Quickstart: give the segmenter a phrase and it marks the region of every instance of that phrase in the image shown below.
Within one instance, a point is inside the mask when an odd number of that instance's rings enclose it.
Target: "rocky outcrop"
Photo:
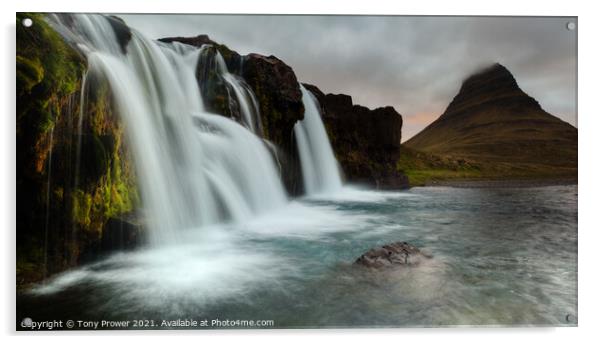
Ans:
[[[354,265],[370,268],[380,269],[383,268],[399,266],[403,267],[419,265],[423,260],[432,258],[431,254],[426,254],[416,247],[406,242],[395,242],[376,248],[374,248],[366,252],[356,259]]]
[[[108,20],[111,26],[120,45],[122,53],[125,54],[127,53],[127,46],[131,39],[132,35],[130,28],[126,24],[120,17],[114,16],[107,16]]]
[[[218,45],[216,42],[209,38],[209,35],[202,34],[194,37],[168,37],[159,39],[159,41],[167,43],[175,42],[179,42],[185,44],[194,46],[199,48],[207,44]]]
[[[45,23],[42,15],[19,13],[17,23],[26,17],[32,18],[35,24],[28,28],[17,24],[17,119],[16,123],[17,169],[17,284],[23,285],[78,264],[90,252],[96,251],[100,244],[104,227],[109,218],[131,212],[138,203],[138,193],[130,154],[124,145],[123,126],[114,114],[110,92],[104,81],[89,76],[86,85],[95,91],[88,93],[84,109],[80,113],[82,80],[86,64],[85,59],[66,44],[60,36]]]
[[[495,64],[476,73],[465,80],[458,93],[441,116],[421,132],[403,144],[415,150],[467,159],[483,164],[508,169],[507,173],[540,177],[577,175],[577,128],[544,111],[538,102],[521,90],[511,72],[500,64]]]
[[[391,106],[371,110],[363,106],[353,104],[351,96],[346,95],[325,94],[313,85],[305,84],[306,88],[314,94],[320,104],[324,122],[334,151],[347,179],[351,182],[366,184],[381,189],[399,189],[408,187],[408,178],[397,170],[397,164],[400,154],[402,119],[401,115]]]
[[[297,147],[293,135],[293,129],[296,122],[302,120],[304,116],[304,108],[302,100],[302,95],[297,78],[291,67],[274,56],[267,57],[257,54],[251,54],[245,57],[242,71],[242,75],[257,97],[262,118],[264,137],[276,144],[280,151],[277,153],[283,181],[289,192],[294,195],[301,193],[301,174]]]

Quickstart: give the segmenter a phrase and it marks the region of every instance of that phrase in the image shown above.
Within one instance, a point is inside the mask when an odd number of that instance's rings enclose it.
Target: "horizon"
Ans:
[[[256,53],[276,56],[293,68],[300,82],[314,84],[326,93],[351,95],[354,103],[372,109],[391,105],[403,117],[402,142],[409,140],[441,115],[457,93],[463,80],[475,72],[494,63],[501,63],[513,74],[520,88],[539,102],[545,111],[577,127],[576,80],[576,30],[569,31],[565,25],[570,21],[578,22],[575,17],[446,17],[366,16],[230,15],[178,14],[174,15],[132,14],[117,14],[130,26],[150,38],[157,39],[166,37],[207,35],[212,39],[242,54]]]

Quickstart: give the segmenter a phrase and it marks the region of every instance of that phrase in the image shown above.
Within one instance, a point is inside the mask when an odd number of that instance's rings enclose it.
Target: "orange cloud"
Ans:
[[[425,125],[429,124],[432,122],[437,118],[438,118],[439,114],[429,113],[419,113],[415,114],[409,115],[404,116],[404,124]]]

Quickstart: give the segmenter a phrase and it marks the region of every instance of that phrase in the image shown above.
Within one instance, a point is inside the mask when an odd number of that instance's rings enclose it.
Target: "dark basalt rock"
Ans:
[[[303,84],[307,89],[315,95],[320,104],[324,122],[337,158],[342,167],[346,177],[352,182],[366,184],[381,189],[400,189],[408,187],[408,178],[398,171],[396,167],[400,152],[402,117],[393,107],[388,106],[371,110],[361,105],[354,105],[350,96],[342,94],[324,94],[315,85]]]
[[[115,16],[108,16],[107,18],[109,22],[115,33],[117,39],[119,43],[123,54],[127,54],[127,46],[131,39],[132,35],[130,28],[126,24],[122,18]]]
[[[196,69],[196,76],[199,86],[204,104],[208,111],[238,120],[240,122],[241,117],[238,105],[234,99],[229,96],[230,92],[226,82],[219,71],[218,62],[216,58],[218,51],[213,44],[202,51],[199,62]]]
[[[125,216],[121,217],[110,218],[104,226],[103,229],[101,243],[101,251],[108,252],[123,250],[131,250],[141,245],[144,237],[144,227],[140,221],[134,216]]]
[[[273,56],[268,57],[257,54],[250,54],[244,58],[242,76],[256,95],[262,117],[264,137],[276,144],[281,150],[277,157],[282,168],[281,173],[284,183],[290,193],[294,195],[301,192],[301,187],[298,182],[301,175],[297,148],[293,133],[293,129],[296,122],[302,120],[304,115],[304,108],[302,100],[302,95],[297,78],[291,67],[287,65],[279,59]]]
[[[285,147],[290,146],[290,132],[296,122],[303,119],[304,111],[302,100],[302,95],[297,78],[291,67],[272,55],[268,57],[257,54],[250,54],[244,58],[242,76],[253,90],[257,97],[264,122],[264,129],[268,139],[280,146]]]
[[[209,45],[213,46],[215,50],[219,51],[223,58],[230,72],[236,74],[240,74],[240,67],[242,63],[242,56],[235,51],[230,49],[226,45],[220,44],[214,41],[206,34],[202,34],[194,37],[168,37],[159,39],[160,42],[168,43],[177,42],[201,48],[205,45]]]
[[[415,266],[421,263],[425,259],[430,259],[432,256],[423,252],[416,247],[406,242],[395,242],[378,248],[374,248],[366,252],[356,259],[354,265],[377,269],[398,266]]]
[[[167,43],[175,42],[179,42],[185,44],[191,45],[199,48],[206,44],[218,45],[217,43],[209,38],[209,36],[205,34],[203,34],[193,37],[168,37],[159,39],[159,41]]]

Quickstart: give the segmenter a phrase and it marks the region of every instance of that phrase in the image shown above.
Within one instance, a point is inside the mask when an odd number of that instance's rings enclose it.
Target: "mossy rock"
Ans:
[[[16,56],[16,68],[17,88],[20,92],[20,94],[25,93],[30,93],[32,88],[38,84],[43,80],[44,76],[44,70],[41,65],[40,61],[36,58],[32,60],[22,56]]]
[[[16,60],[17,114],[16,128],[17,134],[17,283],[22,286],[78,264],[86,257],[94,257],[95,248],[100,245],[101,231],[108,218],[133,211],[140,204],[133,163],[129,151],[124,145],[124,128],[115,112],[109,87],[104,78],[88,75],[85,109],[80,108],[82,81],[86,68],[86,59],[65,43],[61,36],[46,22],[43,13],[17,13],[17,21],[21,22],[24,18],[32,18],[32,27],[17,26],[17,56]]]

